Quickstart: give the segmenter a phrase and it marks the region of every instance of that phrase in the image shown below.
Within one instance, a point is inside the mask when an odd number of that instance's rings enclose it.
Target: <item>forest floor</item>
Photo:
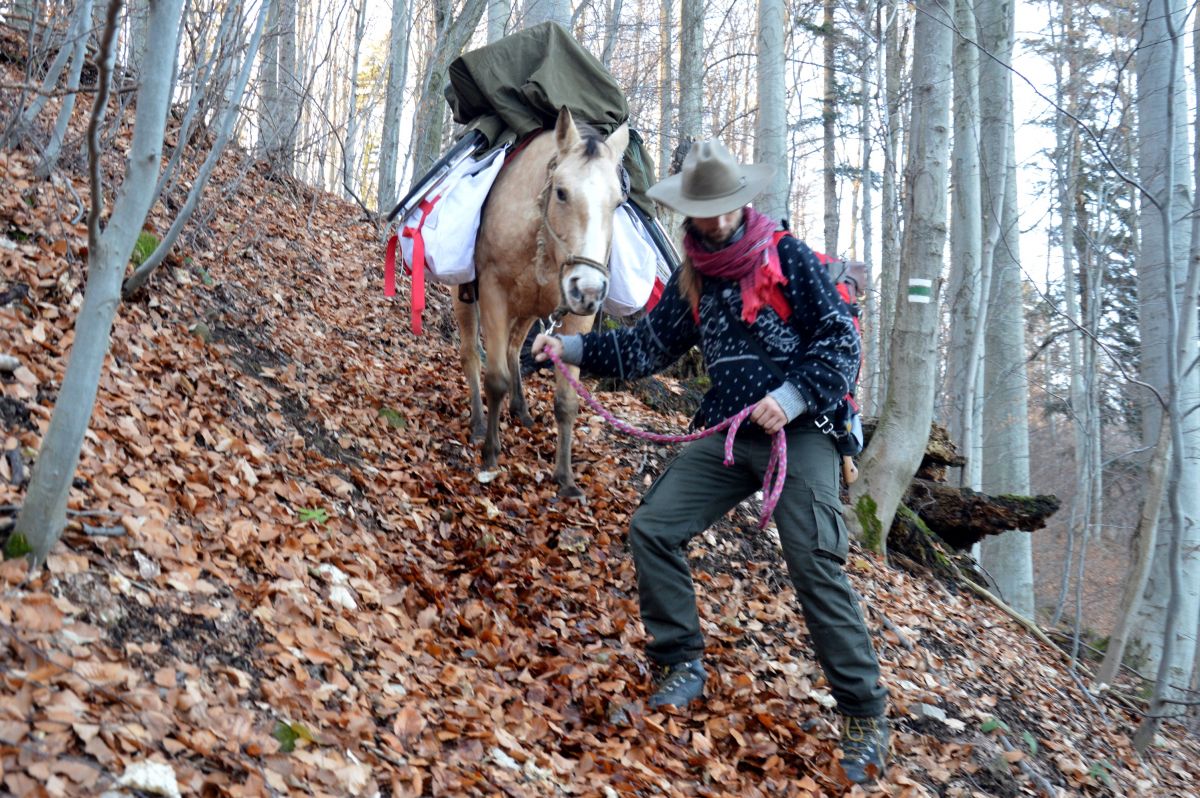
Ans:
[[[195,231],[140,296],[122,305],[70,502],[70,524],[44,569],[32,574],[23,559],[0,564],[0,794],[72,796],[148,787],[146,763],[162,763],[183,795],[474,796],[806,796],[854,794],[837,765],[837,720],[771,533],[758,533],[747,507],[695,541],[690,550],[712,670],[707,708],[691,715],[634,713],[628,725],[609,724],[609,708],[643,699],[650,687],[625,532],[629,513],[671,452],[622,437],[585,412],[578,423],[574,458],[586,505],[555,498],[551,383],[543,371],[526,386],[538,426],[504,429],[503,471],[487,485],[478,481],[446,292],[433,288],[424,338],[408,331],[408,296],[382,297],[380,233],[353,203],[264,175],[231,151],[210,187]],[[874,793],[893,796],[1193,795],[1200,776],[1200,740],[1180,725],[1167,725],[1145,760],[1130,749],[1137,698],[1084,692],[1091,679],[990,605],[950,583],[895,569],[855,549],[846,568],[864,603],[891,696],[895,762]],[[50,182],[33,178],[33,154],[0,154],[0,352],[20,362],[0,377],[0,507],[18,507],[64,372],[86,276],[86,229],[75,217],[88,190],[79,159]],[[604,392],[603,401],[638,425],[678,431],[686,417],[655,412],[626,393]],[[148,227],[162,233],[170,222],[159,204]],[[122,153],[130,131],[121,129],[112,146]]]

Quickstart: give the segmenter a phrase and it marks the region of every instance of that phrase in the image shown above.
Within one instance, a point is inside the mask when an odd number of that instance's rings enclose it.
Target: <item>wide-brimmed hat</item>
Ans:
[[[711,218],[739,209],[766,189],[775,171],[773,167],[763,164],[740,164],[721,141],[715,139],[694,143],[688,151],[679,173],[663,179],[646,191],[649,197],[688,217],[697,218]]]

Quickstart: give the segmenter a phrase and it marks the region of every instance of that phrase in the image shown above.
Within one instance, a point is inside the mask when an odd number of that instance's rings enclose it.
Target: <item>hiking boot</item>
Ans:
[[[889,727],[885,716],[871,717],[861,717],[845,716],[842,729],[841,748],[843,752],[842,767],[850,781],[856,784],[866,784],[874,781],[885,774],[889,748]]]
[[[707,674],[700,660],[696,659],[672,665],[663,666],[654,693],[647,701],[647,708],[653,710],[668,704],[683,710],[694,700],[703,698]]]

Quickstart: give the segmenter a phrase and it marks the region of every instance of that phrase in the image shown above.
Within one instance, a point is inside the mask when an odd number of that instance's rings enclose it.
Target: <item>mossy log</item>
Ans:
[[[953,550],[964,551],[987,536],[1014,530],[1032,531],[1044,528],[1048,518],[1060,508],[1058,497],[1048,495],[1026,496],[1009,495],[993,496],[946,484],[947,468],[964,466],[966,461],[944,427],[934,422],[931,427],[922,462],[903,499],[888,535],[888,550],[937,572],[951,572],[949,556],[940,549],[939,542]],[[877,425],[875,418],[865,418],[864,437],[868,445]]]
[[[902,503],[912,510],[929,529],[953,548],[960,550],[968,549],[984,537],[1012,530],[1032,531],[1045,528],[1047,519],[1060,508],[1060,499],[1051,495],[1022,496],[1016,495],[991,496],[965,488],[958,488],[925,479],[917,478],[912,481]]]

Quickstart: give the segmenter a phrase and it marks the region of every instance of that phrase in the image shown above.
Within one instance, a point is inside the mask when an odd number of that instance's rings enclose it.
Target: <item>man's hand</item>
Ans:
[[[750,416],[750,420],[756,423],[769,434],[773,434],[783,428],[788,420],[785,413],[777,401],[770,395],[760,401]]]
[[[548,352],[553,352],[557,357],[561,358],[563,351],[563,345],[561,340],[554,336],[543,333],[540,333],[535,339],[531,347],[531,351],[536,361],[543,362],[548,359]]]

